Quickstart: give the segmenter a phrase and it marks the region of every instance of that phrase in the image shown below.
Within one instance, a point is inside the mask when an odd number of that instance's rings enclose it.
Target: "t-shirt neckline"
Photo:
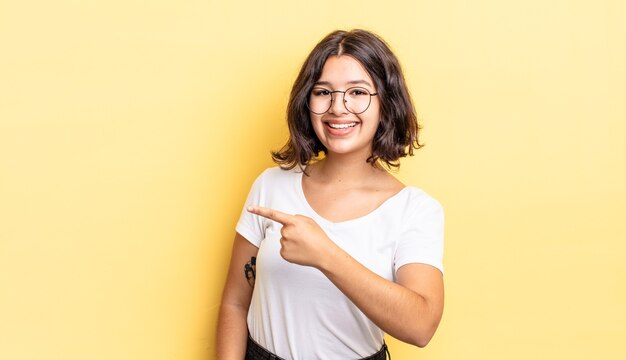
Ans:
[[[368,219],[377,213],[389,203],[397,198],[409,188],[409,186],[405,186],[396,193],[385,200],[377,207],[368,213],[364,215],[354,218],[337,222],[334,222],[318,214],[312,207],[306,198],[304,192],[302,183],[304,171],[304,168],[297,173],[296,186],[298,194],[301,200],[305,205],[308,210],[319,222],[323,223],[327,226],[334,227],[343,227],[352,225],[353,223],[357,223]]]

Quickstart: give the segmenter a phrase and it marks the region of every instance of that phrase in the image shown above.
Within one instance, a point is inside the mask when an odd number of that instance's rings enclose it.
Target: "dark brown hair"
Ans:
[[[372,155],[366,160],[373,166],[380,162],[390,168],[399,168],[399,158],[414,154],[412,150],[422,147],[418,140],[418,132],[419,128],[416,115],[399,62],[384,40],[369,31],[356,29],[351,31],[335,31],[329,34],[317,44],[305,61],[291,91],[287,112],[287,119],[290,135],[288,142],[278,152],[272,152],[272,159],[284,169],[292,169],[297,165],[301,167],[307,165],[326,149],[314,132],[307,103],[311,91],[315,82],[319,80],[326,60],[333,55],[349,55],[361,63],[374,81],[381,105],[380,123],[374,137]]]

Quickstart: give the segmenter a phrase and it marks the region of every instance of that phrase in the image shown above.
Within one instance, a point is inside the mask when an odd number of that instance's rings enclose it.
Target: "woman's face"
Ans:
[[[320,141],[327,148],[327,156],[352,154],[361,155],[366,158],[370,156],[372,152],[373,139],[380,121],[380,101],[378,96],[371,96],[371,102],[365,111],[359,114],[351,113],[346,106],[350,107],[354,102],[350,103],[350,95],[346,94],[345,99],[349,101],[345,104],[342,92],[336,92],[331,94],[333,100],[327,112],[320,114],[309,111],[314,130]],[[347,55],[329,57],[325,63],[319,80],[315,83],[313,93],[309,96],[310,103],[316,95],[315,92],[325,89],[331,91],[342,91],[357,87],[368,90],[371,95],[377,92],[372,79],[359,61]],[[370,97],[356,89],[357,93],[352,92],[353,96]],[[351,108],[352,112],[360,112],[360,110]],[[324,92],[327,96],[329,92]]]

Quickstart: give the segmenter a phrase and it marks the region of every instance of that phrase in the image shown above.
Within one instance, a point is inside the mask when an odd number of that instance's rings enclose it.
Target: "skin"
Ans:
[[[442,316],[444,300],[443,276],[438,269],[426,264],[407,264],[398,269],[395,283],[387,280],[369,270],[336,245],[315,221],[306,216],[283,213],[273,209],[251,206],[246,210],[282,224],[281,256],[290,263],[317,268],[370,319],[386,333],[400,340],[421,347],[426,346],[434,334]],[[303,178],[302,186],[308,202],[319,215],[333,222],[345,221],[366,215],[405,186],[383,169],[371,166],[366,160],[371,153],[374,134],[379,123],[380,101],[376,96],[366,112],[356,115],[348,112],[341,101],[341,94],[335,94],[331,109],[323,115],[310,114],[315,133],[328,150],[325,159],[308,166],[310,176]],[[243,265],[259,250],[237,233],[234,243],[230,267],[223,295],[218,324],[217,359],[242,359],[245,353],[247,334],[246,318],[252,291],[242,273]],[[331,90],[343,90],[357,83],[374,93],[373,81],[361,64],[350,56],[330,56],[325,65],[318,83]],[[328,123],[358,123],[346,134],[333,132]]]

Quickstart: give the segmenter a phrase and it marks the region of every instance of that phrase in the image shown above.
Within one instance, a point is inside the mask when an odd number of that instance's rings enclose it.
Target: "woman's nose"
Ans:
[[[347,108],[345,103],[344,94],[340,92],[338,92],[332,95],[335,97],[332,98],[331,105],[329,112],[335,114],[343,114],[348,113]]]

